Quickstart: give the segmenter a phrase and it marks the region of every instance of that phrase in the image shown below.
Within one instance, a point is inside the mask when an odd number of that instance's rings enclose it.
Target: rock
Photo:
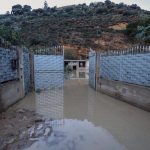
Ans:
[[[50,137],[50,135],[52,131],[52,130],[51,126],[50,126],[44,122],[40,124],[36,124],[28,130],[29,132],[28,131],[30,139],[31,140],[35,140],[45,137],[46,139],[49,135]]]
[[[10,139],[7,143],[8,144],[12,144],[15,140],[15,138]]]
[[[32,137],[33,137],[35,131],[35,127],[31,127],[28,131],[29,131],[29,136]]]
[[[20,109],[16,111],[18,112],[16,113],[24,113],[26,112],[22,109]]]
[[[37,129],[37,130],[41,130],[43,128],[43,124],[40,124]]]
[[[40,129],[42,130],[36,130],[35,133],[35,138],[38,138],[43,137],[44,133],[44,129]]]
[[[49,136],[51,133],[51,128],[47,127],[45,130],[44,136]]]

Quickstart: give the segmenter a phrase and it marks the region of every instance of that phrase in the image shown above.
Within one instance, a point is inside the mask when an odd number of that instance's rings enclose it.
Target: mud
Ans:
[[[41,116],[37,114],[33,111],[28,110],[24,109],[20,109],[16,110],[14,108],[10,108],[9,110],[0,114],[0,150],[21,150],[27,147],[28,147],[36,141],[40,137],[50,135],[52,130],[50,126],[45,125],[45,119]],[[49,132],[46,135],[46,130],[49,130]]]

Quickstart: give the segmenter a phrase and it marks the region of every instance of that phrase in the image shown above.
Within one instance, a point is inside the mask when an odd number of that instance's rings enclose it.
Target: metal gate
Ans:
[[[91,51],[90,53],[89,51],[89,84],[92,88],[96,89],[96,52],[95,51]]]
[[[36,103],[36,112],[40,114],[53,119],[62,119],[63,117],[63,100],[64,76],[64,51],[62,46],[57,46],[46,49],[38,50],[33,53],[35,53],[34,58],[34,73],[35,83],[35,87],[36,95],[35,93]]]
[[[47,48],[49,49],[44,49],[35,51],[34,60],[34,70],[35,86],[35,90],[42,90],[56,88],[62,87],[62,86],[64,82],[64,56],[63,47],[61,46],[54,46],[56,47]]]

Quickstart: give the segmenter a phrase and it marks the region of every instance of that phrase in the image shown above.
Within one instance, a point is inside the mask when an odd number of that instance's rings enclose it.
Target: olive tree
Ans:
[[[23,14],[23,9],[21,5],[17,4],[17,5],[12,6],[12,10],[11,13],[15,15],[19,15]]]
[[[31,6],[27,5],[24,5],[23,9],[23,13],[27,13],[31,12],[31,8],[32,10]]]

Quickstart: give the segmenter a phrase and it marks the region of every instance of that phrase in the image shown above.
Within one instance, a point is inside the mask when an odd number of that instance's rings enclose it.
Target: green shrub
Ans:
[[[150,43],[150,18],[146,18],[148,19],[141,20],[137,22],[133,23],[132,23],[127,26],[126,33],[129,37],[134,39],[135,40],[139,41],[140,42],[146,43]]]
[[[21,44],[21,39],[20,32],[18,31],[19,32],[15,31],[9,27],[4,26],[0,26],[0,36],[7,40],[8,42],[9,40],[12,44],[17,45]]]

